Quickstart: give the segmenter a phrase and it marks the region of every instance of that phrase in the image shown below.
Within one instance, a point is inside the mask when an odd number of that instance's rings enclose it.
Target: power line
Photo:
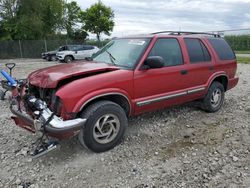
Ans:
[[[245,31],[249,30],[250,32],[250,28],[244,28],[240,29],[234,29],[224,30],[210,31],[207,32],[226,32],[239,31]]]

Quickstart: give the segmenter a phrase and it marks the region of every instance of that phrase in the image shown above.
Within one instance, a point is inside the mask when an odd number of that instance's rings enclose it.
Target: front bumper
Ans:
[[[18,126],[30,131],[34,133],[39,131],[42,132],[55,135],[59,135],[54,137],[61,137],[63,136],[59,134],[70,133],[77,131],[78,131],[85,125],[86,121],[86,119],[79,118],[70,120],[63,120],[59,117],[55,115],[47,108],[43,109],[40,113],[39,118],[35,119],[33,118],[29,115],[22,111],[18,110],[18,105],[13,101],[12,100],[10,107],[11,112],[17,117],[12,117],[12,118]]]
[[[64,56],[58,55],[55,57],[59,60],[64,60]]]

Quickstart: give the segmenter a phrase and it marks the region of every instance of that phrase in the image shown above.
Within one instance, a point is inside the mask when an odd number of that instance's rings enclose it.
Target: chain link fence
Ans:
[[[71,40],[20,40],[16,41],[0,41],[0,59],[21,58],[41,58],[41,54],[42,52],[51,51],[57,49],[61,46],[71,44],[87,44],[94,45],[98,46],[97,43],[96,41],[91,41]],[[228,34],[230,35],[225,35],[224,37],[235,51],[250,51],[250,35],[236,35]],[[109,40],[105,41],[102,41],[100,45],[99,46],[100,47],[104,46],[108,41]]]
[[[96,41],[87,41],[87,42],[79,40],[18,40],[16,41],[0,41],[0,59],[21,58],[41,58],[41,53],[43,52],[55,50],[59,48],[60,46],[74,44],[87,44],[94,45],[98,46]],[[101,42],[100,46],[102,46],[106,44],[106,42]]]

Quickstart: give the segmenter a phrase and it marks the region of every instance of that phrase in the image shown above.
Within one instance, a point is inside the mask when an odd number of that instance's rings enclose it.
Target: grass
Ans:
[[[239,63],[250,64],[250,57],[241,57],[237,56],[237,62]]]
[[[250,54],[250,50],[246,50],[248,51],[235,51],[236,54]]]

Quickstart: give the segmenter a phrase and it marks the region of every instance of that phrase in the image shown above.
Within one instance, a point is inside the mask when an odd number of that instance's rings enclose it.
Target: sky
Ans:
[[[117,37],[135,34],[142,34],[165,30],[184,31],[212,31],[233,29],[246,28],[250,28],[250,0],[196,0],[142,0],[101,0],[104,4],[111,7],[114,11],[115,16],[114,20],[115,24],[111,37]],[[82,9],[86,9],[99,0],[76,0]]]

